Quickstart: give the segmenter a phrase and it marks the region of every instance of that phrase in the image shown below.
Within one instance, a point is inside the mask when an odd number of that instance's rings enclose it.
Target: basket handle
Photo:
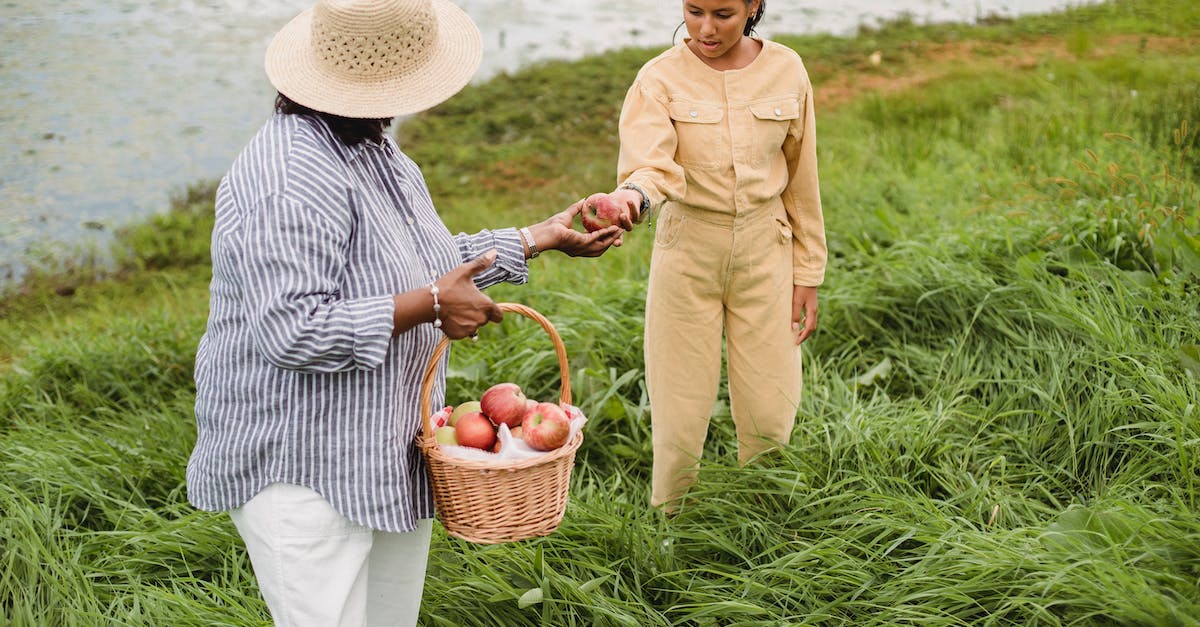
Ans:
[[[516,303],[501,302],[497,304],[503,312],[515,312],[538,322],[550,337],[555,348],[561,378],[560,397],[560,404],[571,404],[570,377],[565,347],[557,331],[547,318],[532,308]],[[420,397],[420,414],[423,424],[422,432],[424,437],[429,438],[433,437],[433,428],[431,422],[432,411],[431,396],[437,369],[441,358],[449,348],[450,337],[443,337],[436,346],[428,362],[423,375]]]

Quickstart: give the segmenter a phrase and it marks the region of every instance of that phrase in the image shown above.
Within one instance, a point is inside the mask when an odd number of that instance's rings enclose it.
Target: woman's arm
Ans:
[[[500,308],[475,285],[475,278],[496,262],[497,254],[493,249],[470,261],[463,263],[428,286],[393,295],[393,336],[398,335],[424,323],[435,323],[450,339],[458,339],[474,335],[480,327],[489,322],[500,322],[503,316]]]
[[[622,227],[614,225],[589,233],[577,231],[572,226],[575,217],[582,209],[584,200],[580,200],[564,210],[539,223],[531,225],[522,231],[526,258],[530,258],[547,250],[557,250],[572,257],[594,257],[602,255],[610,246],[621,246]]]
[[[262,357],[276,367],[324,372],[376,367],[382,362],[389,347],[389,327],[393,325],[393,301],[387,294],[350,299],[341,298],[340,270],[347,265],[345,245],[350,233],[341,213],[278,196],[271,196],[261,199],[244,218],[236,240],[239,273],[249,333]]]

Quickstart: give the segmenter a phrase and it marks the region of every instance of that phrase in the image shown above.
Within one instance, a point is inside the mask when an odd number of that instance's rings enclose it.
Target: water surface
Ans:
[[[5,96],[0,102],[0,281],[18,268],[24,255],[51,248],[51,242],[82,243],[103,241],[113,228],[165,208],[171,195],[197,180],[218,178],[270,111],[274,94],[261,67],[264,51],[275,30],[312,2],[266,0],[0,0],[0,86]],[[545,59],[573,59],[625,46],[667,46],[682,16],[679,0],[461,0],[459,4],[478,22],[484,37],[484,63],[477,80]],[[907,13],[922,22],[945,21],[970,22],[984,16],[1045,12],[1083,3],[1049,0],[772,0],[759,30],[766,37],[779,33],[851,33],[861,24],[872,25]]]

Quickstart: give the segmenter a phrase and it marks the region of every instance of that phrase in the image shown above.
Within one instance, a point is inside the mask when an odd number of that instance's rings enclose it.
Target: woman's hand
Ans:
[[[453,340],[475,335],[478,329],[488,322],[500,322],[504,314],[497,304],[477,288],[473,280],[474,276],[491,266],[497,255],[494,249],[473,260],[461,264],[435,281],[438,291],[438,301],[440,308],[437,316],[441,321],[441,330]]]
[[[800,286],[793,286],[792,305],[792,329],[798,333],[795,344],[800,345],[816,330],[818,318],[818,287]]]
[[[575,216],[581,212],[583,205],[583,199],[542,222],[529,227],[538,250],[558,250],[570,256],[596,257],[602,255],[610,246],[621,246],[623,229],[615,225],[591,233],[579,232],[572,227]]]
[[[423,323],[435,323],[440,320],[440,328],[451,340],[474,336],[478,329],[488,322],[500,322],[504,316],[499,306],[477,288],[473,280],[474,276],[491,266],[497,256],[496,250],[491,250],[477,258],[464,263],[437,279],[433,284],[437,289],[436,300],[430,285],[394,295],[393,335],[397,336]],[[439,307],[435,311],[435,301]]]

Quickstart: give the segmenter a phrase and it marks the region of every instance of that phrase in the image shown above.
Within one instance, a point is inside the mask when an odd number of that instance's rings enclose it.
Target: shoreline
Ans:
[[[0,159],[9,174],[0,186],[0,201],[13,209],[0,217],[0,275],[23,273],[28,263],[62,248],[107,247],[115,229],[164,210],[173,194],[198,180],[219,177],[240,147],[270,111],[270,92],[261,80],[257,57],[276,21],[292,11],[280,0],[271,0],[249,10],[248,21],[226,28],[215,5],[157,5],[161,0],[117,13],[105,3],[83,6],[69,0],[55,18],[38,11],[14,11],[21,35],[13,31],[12,56],[47,68],[26,73],[13,65],[4,66],[15,87],[29,82],[27,99],[15,99],[7,133],[1,133],[13,152]],[[573,61],[630,47],[652,50],[668,46],[676,7],[657,4],[632,24],[625,12],[581,7],[580,0],[556,4],[546,0],[530,0],[517,6],[496,4],[494,0],[463,0],[479,21],[492,25],[483,34],[491,46],[478,82],[555,60]],[[851,2],[843,7],[807,10],[797,5],[769,10],[762,29],[767,36],[849,37],[881,28],[880,19],[942,26],[947,15],[971,16],[956,23],[966,28],[998,12],[1011,15],[1036,14],[1037,6],[1071,6],[1060,0],[981,0],[967,10],[925,0],[902,0],[887,7],[912,7],[911,17],[869,18],[894,14],[896,9],[872,8],[872,1]],[[146,48],[144,57],[153,61],[141,72],[90,70],[75,63],[62,68],[57,55],[41,61],[35,51],[44,38],[58,39],[63,51],[88,46],[89,60],[102,66],[124,67],[130,51]],[[218,109],[177,101],[167,73],[197,98],[224,103]],[[79,40],[80,32],[119,33],[124,46]],[[579,13],[597,17],[586,36],[568,37]],[[137,36],[148,23],[157,23],[156,36],[145,41]],[[190,25],[184,33],[173,28],[185,15]],[[66,111],[57,105],[83,99]]]
[[[1007,59],[1012,70],[1026,70],[1046,55],[1061,58],[1072,54],[1065,36],[1041,34],[1042,24],[1111,9],[1111,3],[1067,8],[1063,11],[976,23],[948,23],[922,24],[905,17],[874,28],[861,27],[856,35],[781,35],[772,38],[801,50],[813,78],[821,111],[846,104],[866,93],[883,95],[917,87],[979,60]],[[153,222],[170,213],[176,197],[190,197],[196,188],[215,186],[218,178],[196,180],[171,192],[168,206],[145,216],[133,217],[117,224],[89,223],[97,237],[84,241],[51,240],[38,243],[39,257],[21,257],[9,263],[0,262],[0,293],[29,291],[28,281],[50,280],[68,284],[78,281],[68,276],[90,274],[98,278],[123,273],[122,268],[110,265],[117,260],[112,251],[119,246],[120,233]],[[464,92],[479,89],[498,81],[521,82],[554,67],[589,66],[609,57],[652,56],[660,47],[629,47],[575,60],[552,59],[535,62],[513,73],[503,73],[467,87]],[[1116,34],[1087,43],[1092,53],[1112,43],[1124,47],[1137,43],[1165,50],[1184,48],[1192,42],[1184,36]],[[398,120],[391,129],[396,135],[413,119]],[[61,293],[73,290],[68,286],[57,288]],[[437,109],[417,116],[437,115]]]

